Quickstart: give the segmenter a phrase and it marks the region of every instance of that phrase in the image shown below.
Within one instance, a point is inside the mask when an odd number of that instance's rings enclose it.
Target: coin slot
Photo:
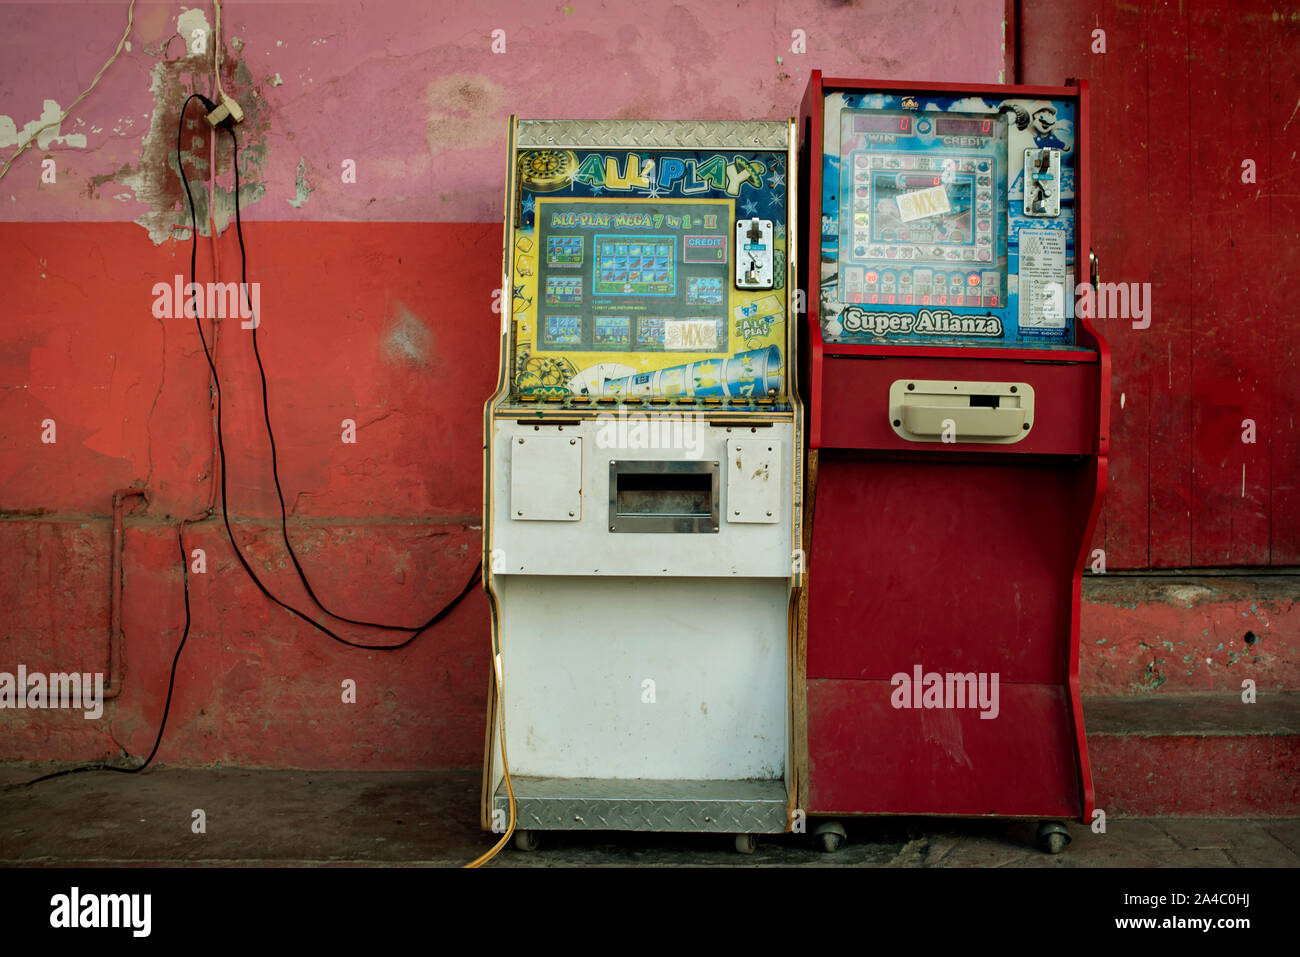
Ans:
[[[711,513],[712,495],[712,480],[710,475],[702,473],[655,473],[627,472],[618,475],[616,481],[616,517],[656,515],[687,516],[707,516]]]
[[[718,463],[713,461],[661,461],[611,460],[609,468],[609,530],[613,532],[672,533],[712,533],[718,531],[720,506]]]

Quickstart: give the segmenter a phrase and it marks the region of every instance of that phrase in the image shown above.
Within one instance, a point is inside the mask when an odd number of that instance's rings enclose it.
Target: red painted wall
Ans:
[[[150,495],[126,517],[124,584],[125,681],[123,695],[95,722],[76,712],[0,712],[4,759],[69,760],[107,753],[148,754],[161,716],[171,661],[185,621],[177,531],[180,519],[203,519],[185,530],[186,549],[206,551],[207,573],[191,575],[192,629],[180,665],[162,761],[310,767],[429,767],[474,765],[480,758],[486,668],[486,603],[477,590],[443,623],[401,651],[386,653],[345,648],[265,599],[237,564],[218,513],[205,519],[213,472],[208,368],[191,319],[152,316],[157,277],[188,273],[188,243],[153,244],[136,224],[0,224],[0,245],[12,252],[0,272],[0,284],[12,291],[3,356],[4,404],[0,485],[10,506],[0,520],[0,600],[4,605],[0,671],[107,671],[109,626],[110,500],[113,489],[141,483]],[[406,623],[424,621],[464,586],[481,550],[481,402],[495,384],[497,317],[490,311],[501,241],[497,224],[251,223],[244,228],[252,276],[263,282],[259,347],[268,372],[270,406],[292,539],[314,586],[327,605],[351,617]],[[312,608],[282,546],[251,333],[234,319],[217,322],[231,514],[250,562],[274,593],[303,610]],[[339,624],[335,629],[353,640],[382,644],[402,638]],[[222,264],[239,262],[234,235],[221,238]],[[56,442],[38,441],[44,419],[56,421]],[[343,444],[341,422],[356,421],[356,444]],[[356,681],[356,705],[343,703],[343,680]]]

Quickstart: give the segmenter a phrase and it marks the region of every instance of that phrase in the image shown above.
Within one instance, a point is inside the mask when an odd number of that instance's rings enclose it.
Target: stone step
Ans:
[[[1300,692],[1260,693],[1255,704],[1243,703],[1240,692],[1218,694],[1083,696],[1083,710],[1097,807],[1116,817],[1188,816],[1193,817],[1277,817],[1300,815]]]

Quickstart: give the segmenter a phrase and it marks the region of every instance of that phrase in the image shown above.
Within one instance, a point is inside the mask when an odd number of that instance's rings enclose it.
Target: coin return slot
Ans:
[[[996,395],[969,395],[969,407],[999,408],[1000,397]]]
[[[719,508],[717,464],[712,462],[691,462],[615,461],[610,463],[610,532],[674,533],[717,532]]]
[[[616,497],[616,514],[621,517],[628,515],[663,515],[694,516],[710,514],[712,499],[711,478],[703,474],[660,474],[626,473],[619,476]]]

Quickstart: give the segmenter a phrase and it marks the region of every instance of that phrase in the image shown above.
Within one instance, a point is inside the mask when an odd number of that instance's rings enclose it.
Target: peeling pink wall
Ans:
[[[254,3],[231,0],[222,7],[227,91],[261,119],[260,129],[241,129],[241,138],[266,147],[259,174],[266,194],[247,206],[250,220],[495,221],[500,218],[506,117],[778,119],[793,115],[812,68],[836,75],[997,83],[1003,68],[1003,0],[932,0],[853,2],[746,0],[742,2],[535,3],[513,2]],[[84,149],[60,143],[22,157],[0,187],[0,221],[120,221],[141,218],[158,198],[150,184],[168,172],[140,160],[174,150],[176,95],[189,81],[170,89],[166,81],[181,70],[201,76],[197,91],[211,93],[211,55],[187,56],[176,26],[185,4],[138,2],[131,44],[61,130],[87,137]],[[0,3],[0,113],[20,129],[41,114],[46,98],[65,108],[85,87],[115,46],[125,25],[126,2]],[[40,157],[48,152],[60,164],[57,184],[39,184]],[[357,183],[341,183],[342,160],[357,161]],[[804,30],[807,53],[791,53],[794,30]],[[495,30],[504,30],[505,53],[491,52]],[[300,161],[309,193],[298,206]],[[200,12],[211,26],[211,5],[199,4],[187,24]],[[166,146],[150,154],[145,140],[152,135]],[[150,125],[160,104],[169,121]]]

